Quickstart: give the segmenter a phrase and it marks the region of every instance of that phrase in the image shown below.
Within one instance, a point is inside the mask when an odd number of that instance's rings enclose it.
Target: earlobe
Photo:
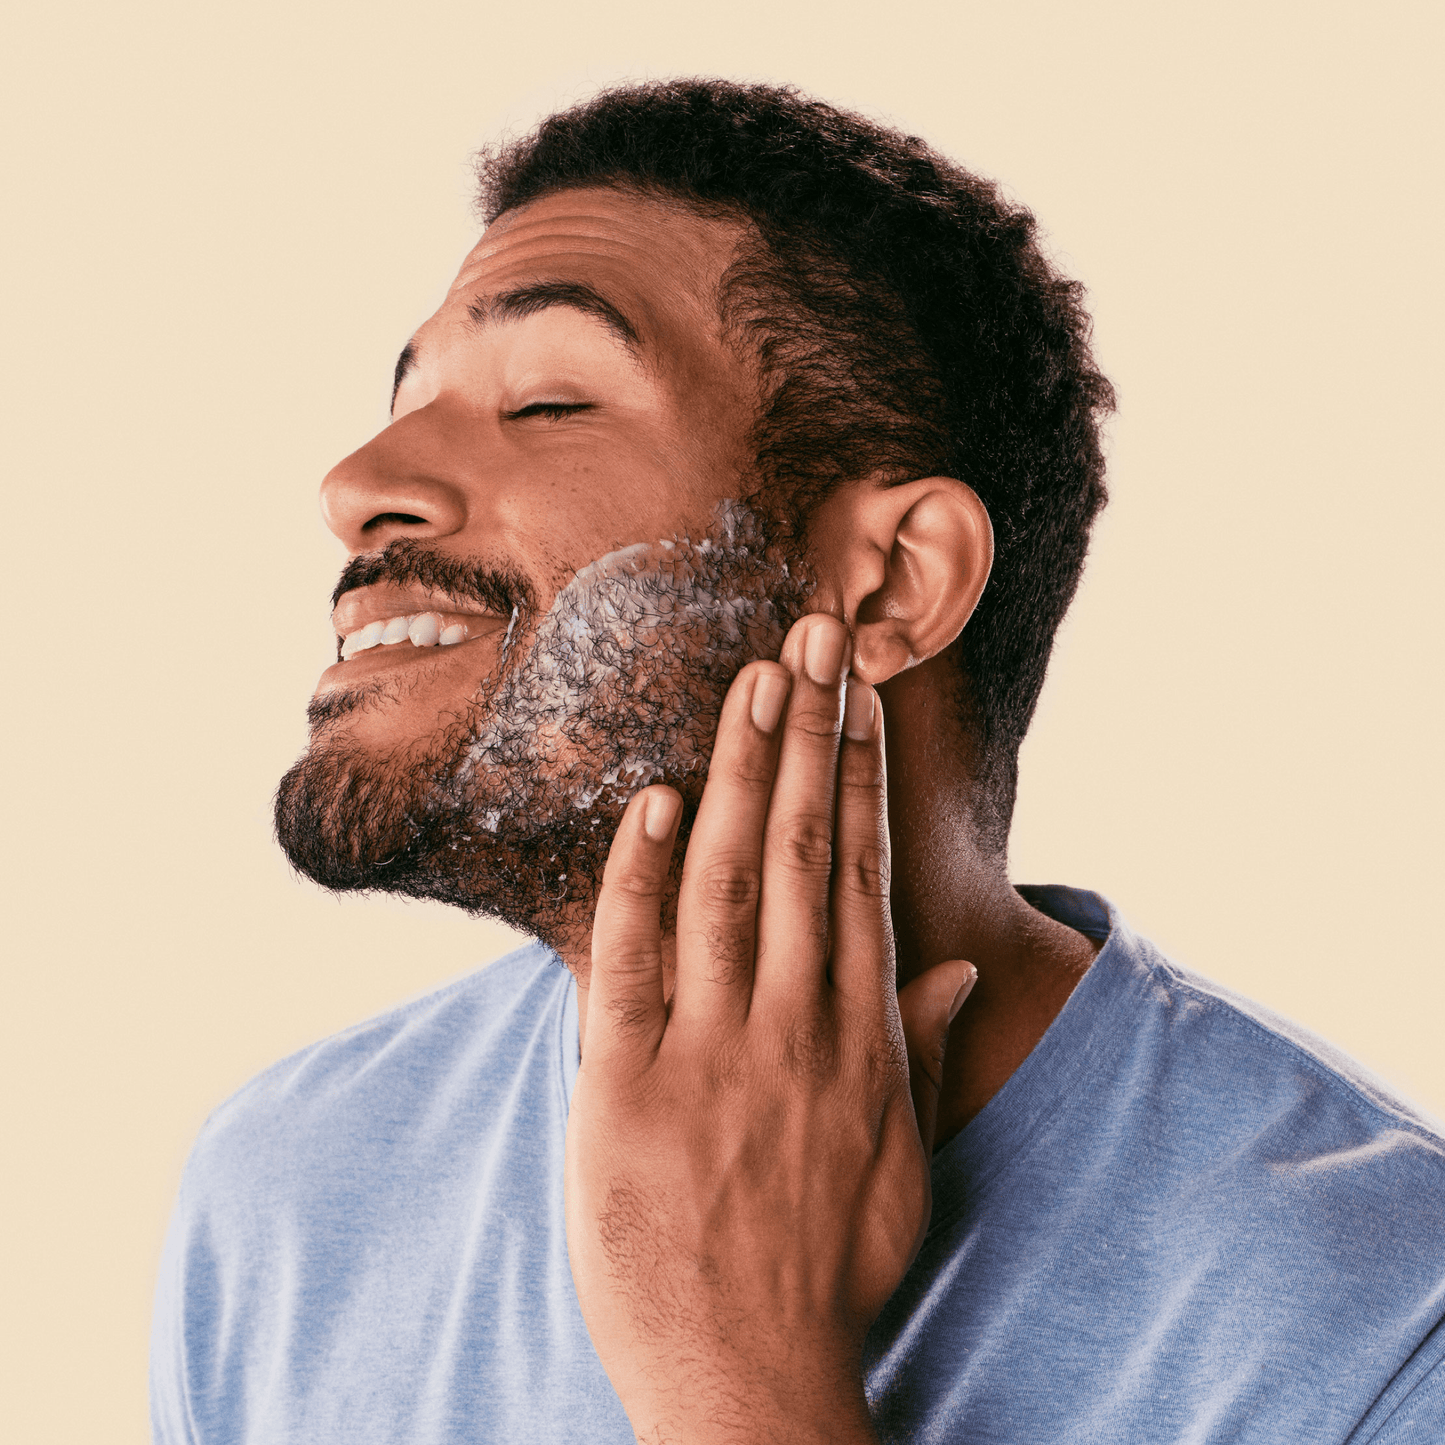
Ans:
[[[866,487],[853,494],[849,549],[853,562],[843,583],[843,605],[854,625],[854,674],[875,685],[940,652],[959,635],[977,604],[992,565],[994,535],[986,509],[970,486],[951,478],[931,477],[892,487]]]

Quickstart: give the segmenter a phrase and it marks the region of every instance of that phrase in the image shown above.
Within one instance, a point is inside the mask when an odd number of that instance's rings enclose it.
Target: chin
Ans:
[[[373,759],[341,746],[315,744],[283,777],[277,791],[274,816],[277,839],[295,869],[335,893],[387,893],[433,900],[505,923],[538,939],[568,958],[588,936],[608,851],[631,792],[608,788],[584,809],[575,805],[577,782],[564,771],[546,785],[535,779],[527,790],[530,806],[518,811],[515,800],[489,796],[437,771],[435,764],[403,766],[399,758]],[[683,793],[685,808],[673,867],[679,876],[687,834],[702,791],[698,771],[686,770],[673,781]]]

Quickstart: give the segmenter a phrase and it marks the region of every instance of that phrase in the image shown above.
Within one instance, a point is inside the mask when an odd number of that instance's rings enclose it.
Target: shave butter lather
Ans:
[[[688,797],[700,795],[722,702],[733,677],[750,660],[777,657],[788,628],[801,613],[812,587],[769,540],[765,520],[743,503],[727,499],[715,507],[704,529],[615,549],[578,569],[539,618],[513,610],[496,662],[465,705],[461,724],[429,766],[412,774],[402,796],[361,785],[351,793],[364,817],[334,819],[359,845],[383,835],[390,839],[372,871],[377,885],[447,899],[545,934],[551,905],[586,898],[628,797],[654,781],[668,781]],[[377,647],[444,648],[467,640],[466,620],[425,611],[372,623],[340,641],[343,659]],[[463,850],[473,859],[465,894],[441,885],[438,852],[454,858]],[[367,772],[364,762],[350,759],[354,775]],[[385,825],[370,804],[385,805]]]

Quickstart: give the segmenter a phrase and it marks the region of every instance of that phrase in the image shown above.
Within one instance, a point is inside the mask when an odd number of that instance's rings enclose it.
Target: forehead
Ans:
[[[448,293],[444,310],[538,280],[580,281],[595,288],[621,309],[639,332],[644,347],[670,350],[680,339],[680,331],[695,336],[699,327],[716,339],[720,333],[718,289],[746,229],[744,222],[702,217],[681,205],[609,188],[587,186],[542,197],[497,218],[468,255]]]

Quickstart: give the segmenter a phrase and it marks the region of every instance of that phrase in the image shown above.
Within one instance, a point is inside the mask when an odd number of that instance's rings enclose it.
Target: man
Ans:
[[[690,81],[620,90],[550,120],[482,165],[486,233],[397,365],[393,424],[326,477],[322,511],[351,554],[333,600],[339,654],[312,700],[312,745],[278,790],[277,833],[295,865],[326,886],[436,897],[529,929],[538,945],[275,1066],[212,1116],[189,1165],[162,1272],[154,1349],[154,1413],[159,1441],[1369,1440],[1438,1441],[1445,1426],[1445,1143],[1429,1124],[1317,1039],[1169,963],[1093,894],[1008,885],[1005,852],[1018,749],[1104,493],[1096,424],[1112,398],[1090,357],[1079,293],[1042,259],[1028,215],[918,142],[782,90]]]

